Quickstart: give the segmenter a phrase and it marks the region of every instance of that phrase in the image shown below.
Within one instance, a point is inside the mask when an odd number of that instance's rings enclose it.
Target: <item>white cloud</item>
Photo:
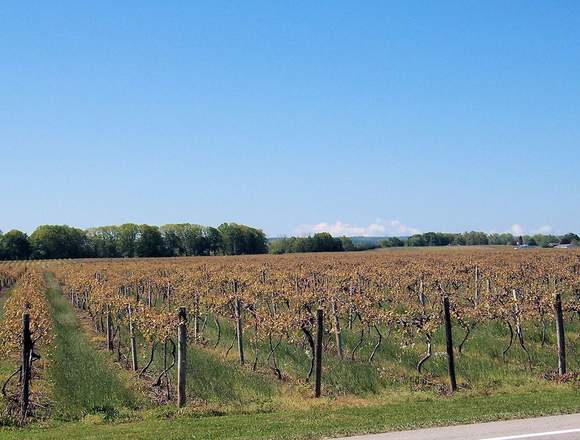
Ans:
[[[519,224],[513,224],[511,227],[511,233],[514,235],[523,235],[524,233],[523,227]]]
[[[511,227],[509,232],[516,236],[523,235],[527,233],[534,234],[550,234],[554,231],[551,225],[544,225],[534,230],[528,231],[530,230],[525,230],[523,226],[519,224],[513,224]]]
[[[548,234],[552,233],[553,229],[552,226],[548,225],[545,225],[540,227],[534,231],[534,234]]]
[[[366,226],[358,226],[338,221],[332,224],[324,222],[312,225],[308,224],[300,225],[296,230],[296,234],[302,236],[322,232],[327,232],[335,236],[387,236],[412,235],[421,232],[417,229],[406,225],[397,220],[379,220]]]

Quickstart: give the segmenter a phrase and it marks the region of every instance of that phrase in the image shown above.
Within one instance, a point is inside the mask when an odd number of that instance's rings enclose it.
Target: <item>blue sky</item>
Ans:
[[[322,230],[351,235],[403,234],[418,231],[580,231],[580,2],[385,2],[324,1],[262,2],[72,2],[55,2],[1,2],[0,15],[0,230],[17,228],[30,232],[39,224],[68,224],[82,227],[129,222],[156,224],[187,222],[216,225],[227,220],[261,227],[270,235],[305,233]]]

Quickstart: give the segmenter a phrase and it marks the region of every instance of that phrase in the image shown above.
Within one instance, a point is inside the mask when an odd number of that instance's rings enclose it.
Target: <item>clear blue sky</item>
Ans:
[[[148,2],[144,1],[1,2],[0,13],[0,230],[17,228],[30,232],[39,224],[68,224],[82,227],[129,222],[156,224],[187,222],[215,225],[229,220],[261,227],[270,235],[304,233],[317,230],[378,235],[418,231],[580,231],[580,1],[393,2],[381,1]]]

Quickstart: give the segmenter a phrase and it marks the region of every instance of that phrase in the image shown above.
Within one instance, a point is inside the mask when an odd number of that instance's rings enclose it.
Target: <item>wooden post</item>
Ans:
[[[423,314],[424,312],[424,307],[426,303],[424,291],[424,285],[423,280],[421,277],[419,284],[419,303],[423,308]]]
[[[110,306],[107,307],[106,328],[106,334],[107,346],[108,350],[113,351],[114,349],[113,345],[112,326],[112,318],[110,308]]]
[[[194,343],[200,342],[199,341],[199,336],[200,338],[199,329],[199,304],[200,300],[198,291],[195,294],[194,308],[193,312],[194,314],[193,333]]]
[[[335,328],[335,334],[337,353],[338,356],[342,361],[344,357],[342,345],[341,327],[335,300],[333,300],[332,305],[332,311],[334,316]]]
[[[474,298],[474,303],[476,307],[479,303],[479,278],[479,268],[477,265],[475,268],[475,278],[474,283],[475,281]]]
[[[512,289],[512,295],[514,302],[514,309],[516,320],[516,332],[519,338],[523,340],[523,330],[521,324],[520,310],[519,305],[518,298],[518,294],[516,289]]]
[[[24,424],[28,412],[30,388],[32,350],[33,344],[30,332],[30,316],[28,310],[25,310],[22,317],[22,347],[21,370],[21,382],[22,386],[21,395],[21,404],[20,423]]]
[[[187,327],[186,329],[187,316],[185,307],[179,307],[178,316],[179,321],[178,326],[178,352],[177,393],[178,407],[183,407],[186,402],[186,395],[185,391],[186,379],[186,369],[187,341]]]
[[[443,298],[444,320],[446,345],[448,365],[448,370],[450,385],[450,390],[452,393],[456,391],[457,387],[455,371],[454,357],[452,337],[452,332],[449,299],[446,294]]]
[[[323,332],[323,308],[318,308],[316,313],[317,321],[317,330],[315,350],[315,387],[314,392],[316,398],[320,397],[321,393],[321,385],[322,363],[322,354]]]
[[[556,331],[558,351],[558,370],[560,375],[566,374],[566,362],[565,339],[565,335],[562,309],[561,296],[558,292],[555,295],[554,309],[555,311]]]
[[[241,302],[239,298],[236,298],[235,303],[236,330],[239,358],[240,365],[244,365],[243,337],[242,321],[241,314]]]
[[[132,310],[131,305],[128,305],[129,330],[130,336],[130,348],[131,352],[132,370],[137,371],[138,370],[137,349],[136,338],[135,338],[133,322],[132,317]]]

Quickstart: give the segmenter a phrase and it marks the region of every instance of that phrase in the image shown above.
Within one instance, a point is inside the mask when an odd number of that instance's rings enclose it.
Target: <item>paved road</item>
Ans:
[[[574,415],[557,416],[507,421],[455,426],[451,427],[427,429],[350,437],[348,440],[516,440],[520,439],[547,440],[580,440],[580,414],[572,414]],[[347,440],[347,438],[343,438],[334,440]]]

